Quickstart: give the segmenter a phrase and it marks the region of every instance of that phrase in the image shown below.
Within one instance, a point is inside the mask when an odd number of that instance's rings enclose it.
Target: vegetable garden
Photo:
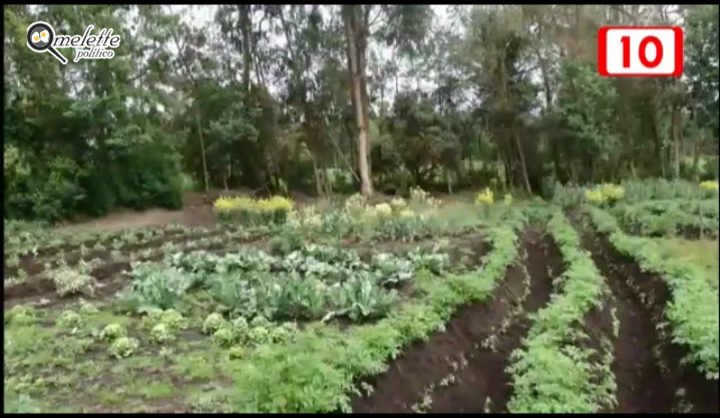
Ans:
[[[287,199],[222,198],[216,202],[217,224],[195,229],[180,225],[113,232],[65,233],[42,227],[5,223],[4,399],[6,412],[460,412],[482,413],[718,412],[719,307],[716,269],[682,256],[670,256],[667,240],[717,246],[718,216],[717,184],[658,181],[604,185],[588,189],[558,188],[549,201],[523,201],[506,195],[498,199],[488,190],[465,202],[458,199],[438,200],[417,188],[407,197],[373,204],[358,196],[323,206],[299,205]]]

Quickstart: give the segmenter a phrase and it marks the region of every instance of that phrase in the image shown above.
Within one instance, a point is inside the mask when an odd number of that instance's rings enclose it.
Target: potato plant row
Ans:
[[[665,281],[672,295],[666,306],[666,318],[672,329],[673,341],[687,347],[690,353],[688,359],[710,379],[718,380],[720,349],[719,337],[720,323],[720,303],[717,290],[712,287],[711,282],[705,275],[709,273],[695,265],[679,259],[664,257],[656,243],[650,239],[626,235],[620,228],[616,219],[609,213],[600,209],[590,207],[586,209],[599,232],[608,234],[610,242],[618,251],[635,260],[643,270],[659,275]]]
[[[609,291],[604,279],[587,253],[582,250],[579,236],[561,212],[556,212],[548,223],[548,228],[558,246],[567,266],[565,272],[555,280],[555,292],[547,306],[536,313],[534,320],[522,347],[511,354],[512,362],[508,370],[512,377],[513,395],[508,405],[508,411],[515,413],[594,413],[613,406],[616,388],[615,379],[610,367],[613,360],[612,343],[603,337],[601,350],[583,343],[588,338],[582,327],[584,319],[592,309],[601,309]]]
[[[670,236],[681,234],[686,230],[690,229],[717,236],[720,221],[718,215],[718,204],[717,199],[708,199],[704,200],[666,200],[644,201],[631,204],[619,204],[610,210],[612,214],[616,216],[625,230],[647,236],[656,235]]]

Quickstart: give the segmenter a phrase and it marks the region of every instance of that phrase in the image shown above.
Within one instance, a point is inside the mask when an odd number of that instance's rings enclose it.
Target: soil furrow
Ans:
[[[446,325],[445,330],[434,334],[428,341],[415,344],[405,349],[402,355],[390,363],[388,370],[373,380],[374,391],[367,397],[356,396],[352,401],[353,412],[364,412],[403,413],[417,411],[417,403],[422,400],[424,393],[433,400],[425,407],[435,412],[483,412],[486,398],[496,399],[501,410],[509,394],[510,388],[504,370],[508,354],[518,345],[527,328],[527,324],[508,324],[507,320],[520,305],[524,314],[535,310],[548,301],[552,285],[548,265],[554,263],[553,270],[562,268],[562,261],[556,248],[550,248],[546,254],[546,246],[550,240],[544,239],[538,231],[528,229],[522,238],[524,250],[527,254],[528,271],[519,263],[507,270],[504,281],[497,288],[486,302],[471,305],[459,310]],[[511,325],[502,335],[498,335],[494,350],[480,346],[487,339],[504,326]],[[435,385],[454,374],[457,386],[431,393]],[[525,298],[528,283],[527,276],[529,270],[530,276],[530,296]]]
[[[432,393],[432,406],[429,412],[438,413],[470,412],[475,413],[493,413],[506,412],[506,406],[512,394],[510,377],[505,371],[509,365],[510,354],[520,346],[522,339],[527,333],[531,324],[528,314],[533,313],[545,306],[549,300],[553,288],[552,281],[553,277],[560,274],[563,267],[563,260],[555,243],[550,236],[543,236],[538,230],[528,229],[524,239],[523,249],[525,253],[524,263],[530,282],[529,295],[522,300],[517,300],[522,309],[509,313],[512,317],[506,317],[506,325],[510,325],[504,330],[496,330],[490,338],[490,344],[482,344],[473,350],[468,359],[467,364],[453,379],[454,384],[436,385]],[[479,321],[482,317],[475,317],[475,322]]]
[[[718,412],[718,392],[717,381],[711,382],[690,366],[680,366],[684,350],[669,341],[669,336],[660,336],[655,328],[657,324],[665,321],[664,309],[670,296],[669,290],[660,277],[643,272],[635,262],[620,254],[604,236],[596,236],[583,227],[578,217],[574,215],[573,222],[581,233],[584,247],[590,251],[594,262],[607,281],[615,300],[616,317],[619,322],[619,335],[615,342],[615,358],[612,369],[618,386],[617,395],[618,406],[614,412],[625,413]]]
[[[30,258],[46,258],[67,250],[72,250],[83,245],[87,247],[91,247],[99,243],[103,245],[111,245],[113,241],[123,235],[122,231],[108,237],[98,238],[89,238],[88,240],[72,243],[39,248],[35,255],[27,255],[21,256],[21,259]],[[172,237],[178,234],[185,232],[185,229],[179,228],[174,229],[164,229],[162,235],[164,237]],[[144,235],[141,231],[131,232],[137,239],[143,239]]]
[[[48,278],[35,276],[23,282],[4,286],[4,310],[16,305],[39,299],[45,299],[49,301],[43,306],[51,306],[61,299],[71,299],[80,295],[72,294],[62,298],[56,294],[54,282]],[[96,290],[101,290],[100,294],[96,294],[94,297],[107,296],[110,289],[117,290],[120,286],[116,284],[112,286],[104,284],[110,279],[131,268],[131,262],[123,260],[104,264],[95,268],[89,273],[98,283]],[[205,247],[198,247],[186,250],[190,252],[202,250],[212,252],[225,249],[229,243],[256,244],[265,239],[260,237],[251,237],[253,238],[211,244]],[[141,258],[135,261],[151,262],[160,260],[167,254],[161,253],[149,257]]]
[[[160,247],[167,243],[182,244],[186,242],[204,239],[210,239],[221,235],[227,231],[233,231],[233,229],[217,229],[212,231],[190,233],[186,234],[176,233],[170,234],[150,240],[126,245],[117,249],[122,254]],[[57,266],[57,260],[45,258],[23,258],[18,267],[5,267],[5,277],[17,275],[19,269],[23,269],[29,277],[39,274],[46,270],[44,263],[51,262],[53,268]],[[96,258],[103,259],[109,259],[111,254],[114,249],[94,250],[90,247],[88,251],[83,255],[79,249],[79,246],[73,246],[71,252],[64,254],[63,259],[68,266],[73,266],[78,264],[81,259],[86,260],[91,260]]]

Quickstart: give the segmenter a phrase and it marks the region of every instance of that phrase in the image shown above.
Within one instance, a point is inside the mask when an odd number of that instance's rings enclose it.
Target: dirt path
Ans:
[[[215,225],[216,217],[213,211],[213,201],[222,196],[241,196],[252,195],[251,191],[246,189],[228,191],[220,190],[212,190],[206,193],[200,192],[184,192],[183,197],[183,208],[179,210],[151,209],[143,211],[123,210],[117,210],[101,218],[81,220],[57,227],[61,229],[78,230],[108,230],[113,231],[128,228],[164,226],[171,224],[180,224],[188,226],[200,226]],[[314,202],[318,200],[307,196],[301,193],[292,193],[291,198],[300,205]]]
[[[120,211],[112,213],[104,217],[70,224],[59,227],[59,229],[78,231],[89,230],[102,230],[115,231],[130,228],[152,227],[163,226],[173,224],[180,224],[190,226],[203,226],[215,223],[215,217],[211,205],[204,205],[202,206],[191,206],[187,207],[182,210],[175,211],[160,209],[153,209],[141,212],[135,211]]]
[[[578,216],[570,216],[577,230],[581,233],[584,247],[590,251],[594,262],[607,281],[615,299],[616,315],[620,325],[618,337],[615,344],[615,357],[613,369],[618,387],[617,394],[618,405],[615,412],[624,413],[662,413],[685,412],[690,409],[694,412],[718,412],[717,383],[707,381],[692,370],[681,366],[682,349],[671,345],[657,334],[656,325],[664,321],[664,306],[670,296],[667,287],[663,285],[660,278],[642,272],[637,264],[619,254],[604,237],[597,236],[582,225]],[[641,293],[651,306],[644,305],[640,298]],[[679,398],[679,393],[687,393],[686,400]]]
[[[509,378],[505,372],[509,355],[520,343],[528,328],[527,314],[535,311],[548,302],[552,287],[551,274],[558,274],[563,262],[552,240],[543,236],[536,230],[528,229],[522,238],[522,249],[525,253],[525,266],[518,264],[507,270],[505,278],[486,302],[472,305],[460,310],[446,325],[446,329],[433,335],[427,342],[415,344],[405,349],[400,357],[391,363],[387,372],[375,379],[373,393],[367,397],[355,397],[352,403],[354,412],[408,413],[421,411],[436,412],[484,412],[491,403],[491,411],[503,411],[511,393]]]
[[[671,411],[674,393],[671,383],[664,379],[660,369],[654,357],[653,350],[659,343],[655,330],[653,319],[650,314],[636,299],[633,290],[626,284],[627,278],[608,259],[599,242],[588,231],[583,231],[582,236],[583,246],[590,251],[593,261],[607,281],[609,287],[615,299],[616,317],[620,324],[618,337],[615,346],[615,358],[613,369],[618,387],[617,395],[618,405],[616,412],[623,413],[658,413]],[[576,230],[582,231],[576,223]]]

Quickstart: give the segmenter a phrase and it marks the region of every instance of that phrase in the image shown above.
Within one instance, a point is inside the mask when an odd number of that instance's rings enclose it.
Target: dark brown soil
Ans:
[[[21,262],[26,259],[34,260],[38,259],[47,258],[62,252],[72,251],[80,247],[80,245],[84,245],[89,248],[93,247],[98,243],[109,246],[117,236],[111,236],[103,239],[89,239],[85,241],[73,243],[67,243],[60,245],[43,247],[38,249],[36,254],[20,256]],[[166,228],[163,233],[163,237],[172,237],[185,231],[179,228]],[[133,234],[140,239],[144,239],[140,231]]]
[[[5,267],[4,272],[4,277],[6,278],[18,275],[19,270],[23,270],[27,276],[32,276],[40,273],[45,270],[44,264],[31,256],[25,256],[20,258],[19,265],[14,267]]]
[[[492,250],[492,244],[483,236],[476,232],[469,235],[460,237],[452,243],[452,247],[449,253],[451,265],[461,268],[471,269],[480,265],[484,256]]]
[[[590,348],[593,352],[589,359],[591,364],[599,365],[604,364],[605,356],[609,351],[613,351],[613,347],[609,347],[602,341],[606,339],[611,341],[615,340],[614,334],[612,310],[616,308],[615,298],[608,294],[604,294],[605,299],[601,309],[593,306],[590,311],[585,314],[581,330],[588,336],[588,340],[582,340],[576,343],[582,348]],[[601,384],[600,379],[605,377],[601,372],[594,374],[595,383]],[[614,411],[606,408],[597,412],[601,413],[609,413]]]
[[[139,251],[159,247],[167,243],[182,244],[186,242],[209,238],[214,238],[228,231],[233,231],[232,226],[225,229],[216,229],[205,232],[180,234],[178,230],[154,239],[142,242],[126,245],[117,249],[123,254],[127,254],[134,251]],[[70,248],[64,254],[63,259],[68,266],[73,266],[78,264],[81,259],[86,260],[98,259],[108,260],[113,249],[97,250],[92,250],[88,251],[83,255],[79,249],[79,245]],[[45,271],[44,264],[46,260],[42,259],[36,259],[31,256],[21,258],[21,263],[20,268],[25,270],[28,276],[36,275]],[[10,267],[5,270],[5,277],[13,276],[17,274],[17,268]],[[51,263],[51,268],[57,267],[57,260]]]
[[[674,231],[665,232],[659,231],[648,233],[642,231],[642,227],[638,225],[623,226],[624,232],[629,235],[644,236],[655,238],[662,238],[674,235],[689,240],[695,240],[700,239],[700,234],[701,230],[699,227],[686,225],[678,225]],[[702,233],[703,237],[713,239],[718,237],[718,230],[716,229],[706,227],[702,229]]]
[[[15,299],[20,299],[36,295],[42,295],[49,292],[54,292],[55,286],[51,280],[37,277],[20,283],[4,284],[4,302]],[[6,303],[6,308],[8,307]]]
[[[686,239],[691,240],[695,240],[700,239],[701,229],[697,227],[686,226],[681,228],[679,235]],[[702,234],[703,238],[718,238],[718,229],[702,228]]]
[[[23,282],[4,286],[4,309],[8,309],[15,305],[32,301],[38,299],[45,299],[49,302],[45,306],[52,306],[62,299],[70,299],[78,295],[71,295],[61,298],[56,294],[54,282],[42,276],[34,276]],[[95,268],[90,272],[90,276],[96,279],[99,284],[96,290],[95,297],[103,297],[115,292],[122,286],[117,284],[126,281],[122,280],[115,281],[111,284],[102,282],[118,276],[121,272],[131,270],[131,264],[128,260],[108,263]],[[250,237],[246,239],[238,239],[191,249],[192,251],[203,250],[221,254],[225,252],[224,248],[230,243],[245,242],[261,242],[265,239],[261,237]],[[157,261],[163,258],[165,254],[157,254],[147,258],[140,258],[136,261]]]
[[[636,263],[618,252],[609,242],[606,236],[594,236],[586,231],[583,235],[583,244],[592,254],[593,261],[607,280],[615,300],[616,316],[620,323],[619,336],[615,344],[615,358],[613,369],[618,387],[617,397],[618,405],[615,412],[626,413],[667,413],[678,412],[677,391],[684,387],[686,403],[692,404],[692,412],[718,412],[718,382],[707,380],[691,366],[681,366],[680,361],[686,351],[658,334],[655,325],[665,320],[664,309],[671,295],[662,278],[643,272]],[[639,298],[640,293],[649,296],[647,307]],[[581,226],[576,218],[576,226]],[[660,354],[660,364],[656,357]]]
[[[54,301],[61,299],[71,298],[77,295],[68,295],[64,298],[59,297],[55,291],[56,290],[54,282],[48,278],[40,277],[28,278],[25,282],[5,286],[4,291],[4,308],[7,309],[15,305],[37,299],[45,299],[49,301],[49,306]],[[130,262],[121,261],[123,262],[114,262],[106,264],[92,270],[90,276],[94,277],[99,283],[125,270],[130,270]],[[145,260],[146,261],[153,261],[162,258],[162,254]]]
[[[428,389],[435,386],[450,374],[455,374],[455,385],[436,389],[432,394],[431,412],[482,412],[489,396],[501,411],[510,395],[509,381],[504,371],[509,353],[518,346],[527,329],[527,322],[524,318],[509,327],[505,333],[497,336],[495,351],[481,346],[482,342],[497,330],[518,304],[522,304],[525,313],[533,312],[547,302],[552,287],[549,265],[555,273],[562,265],[562,261],[551,240],[544,238],[536,230],[528,230],[523,238],[523,246],[526,251],[526,262],[529,266],[531,292],[529,297],[522,299],[527,284],[526,273],[521,265],[515,265],[508,269],[504,280],[495,290],[487,302],[468,306],[459,310],[448,323],[445,330],[434,334],[427,342],[417,343],[404,350],[403,354],[390,364],[387,372],[371,381],[374,391],[369,397],[356,396],[352,401],[353,412],[405,413],[413,411],[413,405],[419,402]],[[459,370],[457,364],[463,364],[463,358],[467,362],[465,367]]]
[[[488,412],[506,412],[506,405],[512,394],[509,375],[505,371],[509,364],[509,355],[521,345],[521,340],[528,332],[531,322],[527,315],[541,309],[549,300],[553,288],[552,278],[560,274],[563,267],[563,260],[555,243],[550,236],[544,236],[537,230],[529,229],[523,238],[523,248],[525,252],[524,264],[530,276],[530,295],[523,300],[508,300],[508,305],[522,303],[522,314],[517,318],[513,318],[513,322],[507,330],[496,337],[494,348],[476,347],[470,354],[467,366],[455,375],[456,384],[436,387],[432,394],[432,403],[431,412],[440,413],[469,412],[473,413]]]

